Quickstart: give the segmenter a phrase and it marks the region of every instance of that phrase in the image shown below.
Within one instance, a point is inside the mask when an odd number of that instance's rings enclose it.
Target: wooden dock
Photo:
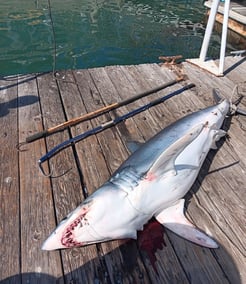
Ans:
[[[113,241],[80,248],[49,252],[40,250],[42,243],[60,220],[62,219],[84,199],[83,192],[91,193],[111,175],[129,155],[125,141],[134,140],[144,142],[170,123],[187,114],[212,104],[211,88],[218,88],[223,96],[230,97],[236,84],[240,93],[246,95],[246,60],[242,57],[227,57],[226,62],[226,76],[218,78],[186,62],[175,66],[148,64],[133,66],[119,66],[60,72],[56,81],[51,73],[1,78],[0,83],[0,141],[1,145],[0,158],[0,199],[1,203],[0,216],[0,284],[13,283],[65,283],[69,284],[92,283],[217,283],[246,283],[246,263],[245,259],[246,233],[246,117],[238,116],[229,117],[225,124],[229,137],[220,141],[218,150],[210,152],[194,185],[186,198],[187,214],[196,225],[213,236],[221,247],[213,250],[202,248],[183,239],[155,224],[151,228],[157,227],[159,235],[150,230],[153,244],[152,254],[146,252],[139,241],[127,240]],[[171,93],[189,82],[195,83],[195,87],[127,120],[119,125],[92,136],[62,151],[50,160],[49,166],[55,178],[44,177],[39,170],[37,162],[42,155],[59,143],[163,95]],[[125,99],[176,78],[178,74],[186,75],[187,79],[157,93],[87,122],[81,123],[71,128],[24,146],[25,151],[17,152],[16,145],[28,136],[82,114],[90,112],[108,104]],[[246,98],[241,101],[240,107],[246,110]]]

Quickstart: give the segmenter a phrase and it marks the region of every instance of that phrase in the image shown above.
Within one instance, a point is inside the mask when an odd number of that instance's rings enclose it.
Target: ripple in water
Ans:
[[[204,26],[205,10],[202,1],[154,1],[94,0],[70,0],[64,1],[52,0],[51,5],[56,41],[56,69],[77,69],[119,64],[137,64],[149,62],[157,62],[160,55],[173,55],[182,54],[184,58],[198,57],[204,32]],[[53,68],[54,45],[51,22],[48,7],[48,3],[24,0],[20,1],[14,0],[1,0],[0,23],[0,35],[1,39],[0,54],[0,75],[49,71]],[[208,56],[219,57],[219,36],[214,35]]]

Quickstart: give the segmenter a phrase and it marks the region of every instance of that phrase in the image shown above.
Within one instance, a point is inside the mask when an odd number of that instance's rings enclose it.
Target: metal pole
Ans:
[[[228,22],[229,16],[230,0],[225,0],[224,11],[223,25],[222,30],[221,46],[220,53],[219,73],[221,75],[223,75],[224,67],[225,56],[226,46],[227,36]]]
[[[217,12],[220,0],[214,0],[214,1],[211,8],[209,17],[205,33],[201,49],[199,59],[204,62],[206,59],[207,52],[211,36]]]

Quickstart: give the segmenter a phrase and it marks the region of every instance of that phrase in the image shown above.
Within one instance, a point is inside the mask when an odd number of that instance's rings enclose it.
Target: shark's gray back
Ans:
[[[123,170],[125,167],[129,168],[130,167],[140,175],[145,174],[161,154],[165,150],[184,135],[192,128],[196,125],[203,123],[205,118],[212,110],[217,108],[217,105],[198,111],[190,114],[182,118],[171,124],[164,129],[158,133],[145,143],[141,146],[131,155],[128,158],[119,168],[115,173],[116,174]]]

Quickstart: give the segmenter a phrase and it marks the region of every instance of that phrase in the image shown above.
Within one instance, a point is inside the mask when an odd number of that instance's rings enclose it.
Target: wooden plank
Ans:
[[[21,270],[23,283],[53,283],[57,280],[58,283],[63,283],[62,278],[62,268],[59,253],[55,251],[53,254],[41,252],[41,246],[42,242],[48,234],[50,228],[55,227],[55,222],[52,195],[50,188],[50,181],[42,176],[38,169],[37,161],[42,154],[46,150],[44,140],[39,140],[27,146],[27,151],[19,152],[20,174],[20,182],[21,232]],[[39,104],[38,102],[33,103],[33,97],[38,99],[38,91],[36,81],[36,77],[18,85],[18,96],[19,104],[21,104],[21,97],[26,96],[26,104],[19,108],[19,140],[24,141],[27,136],[31,134],[42,130],[42,122]]]
[[[212,234],[219,243],[221,248],[213,251],[217,260],[220,264],[226,276],[232,283],[236,283],[239,278],[238,269],[241,269],[245,252],[243,243],[244,241],[239,237],[242,232],[240,232],[240,226],[237,222],[236,211],[242,209],[243,212],[243,203],[239,201],[233,192],[234,189],[230,187],[228,182],[220,176],[223,169],[218,171],[214,169],[210,166],[209,157],[208,158],[203,166],[198,179],[202,184],[202,187],[199,182],[195,184],[192,189],[192,198],[189,204],[188,211],[191,212],[192,219],[194,219],[196,224],[205,224],[205,227],[208,233]],[[207,175],[208,169],[211,169],[211,174]],[[217,153],[214,160],[217,160]],[[214,176],[213,175],[213,170],[215,170]]]
[[[240,222],[240,217],[246,217],[245,215],[246,213],[243,207],[242,200],[243,194],[243,187],[237,189],[242,191],[242,197],[234,192],[234,185],[239,186],[236,180],[230,181],[227,176],[223,173],[226,169],[226,166],[234,163],[234,161],[230,156],[229,152],[226,152],[223,146],[217,153],[211,152],[209,156],[207,161],[208,165],[204,165],[209,167],[210,173],[207,178],[204,179],[203,182],[205,189],[210,196],[212,200],[219,204],[219,209],[222,213],[222,215],[227,217],[227,226],[225,226],[225,233],[227,229],[232,230],[234,235],[232,239],[237,242],[239,247],[241,242],[241,248],[245,247],[245,240],[241,240],[239,236],[243,233],[245,225]],[[239,170],[241,168],[235,163],[236,170]],[[233,180],[237,177],[235,170],[235,178],[233,174]],[[242,182],[246,181],[244,179]],[[225,166],[225,169],[222,168]]]
[[[228,28],[243,37],[246,37],[246,33],[245,24],[240,23],[236,20],[232,19],[229,19],[228,24]],[[216,21],[221,24],[223,25],[223,21],[224,17],[222,14],[218,13],[217,15],[216,13]],[[235,15],[238,15],[236,12]],[[245,21],[246,23],[246,20]]]
[[[228,77],[218,77],[210,73],[205,71],[194,65],[187,62],[184,62],[183,64],[182,62],[184,73],[188,75],[188,78],[196,84],[199,96],[200,95],[207,94],[211,93],[211,88],[219,89],[221,95],[227,97],[229,100],[233,89],[235,85],[235,83],[227,78]]]
[[[161,78],[155,78],[155,71],[153,70],[156,66],[159,68],[157,64],[142,64],[138,66],[126,66],[126,68],[123,68],[126,75],[136,89],[143,89],[152,88],[152,87],[167,81],[175,79],[177,76],[172,72],[168,72]],[[150,117],[153,117],[154,123],[158,125],[162,128],[166,126],[174,121],[174,117],[172,113],[175,102],[178,97],[173,97],[172,99],[168,100],[161,104],[149,110]],[[161,97],[167,95],[180,88],[181,86],[178,82],[176,84],[160,91],[158,93],[148,97],[144,102],[147,103],[152,100],[156,97]],[[159,127],[154,132],[159,131]],[[133,84],[135,80],[136,84]]]
[[[143,137],[147,140],[153,136],[159,131],[160,127],[166,126],[175,120],[172,119],[174,118],[168,107],[169,104],[173,105],[173,100],[168,100],[164,103],[153,108],[152,108],[145,112],[141,114],[141,119],[145,121],[145,125],[141,126],[140,130],[148,129]],[[163,83],[165,79],[157,82],[151,86],[148,82],[148,76],[145,77],[145,80],[141,79],[141,75],[138,70],[136,66],[124,66],[122,69],[125,75],[134,88],[136,92],[142,92],[155,86],[159,83]],[[161,91],[154,95],[143,99],[138,102],[142,105],[149,102],[158,96],[159,97],[169,93],[173,90],[171,86],[169,88]],[[171,78],[172,79],[176,78],[174,74]],[[170,80],[169,76],[167,80]]]
[[[54,169],[53,174],[60,177],[51,180],[57,219],[58,223],[69,213],[78,206],[79,203],[84,199],[83,192],[83,180],[80,179],[81,174],[77,164],[76,163],[76,157],[72,147],[63,150],[50,160],[51,166]],[[45,127],[48,128],[65,121],[66,119],[71,113],[64,113],[64,110],[69,110],[73,113],[80,110],[74,102],[78,96],[74,84],[68,84],[67,89],[68,93],[65,94],[64,87],[67,84],[59,80],[56,82],[50,74],[40,77],[38,82]],[[66,283],[71,283],[71,281],[77,281],[80,283],[93,283],[94,279],[98,278],[96,268],[101,264],[97,260],[97,250],[96,245],[84,248],[75,248],[61,251],[63,267]],[[46,139],[48,148],[49,149],[66,140],[70,137],[68,131],[63,131],[51,136]],[[69,106],[62,101],[60,94],[64,98],[67,94],[67,99],[71,102]],[[73,100],[69,99],[72,93]],[[65,175],[58,176],[61,174],[65,172]],[[60,85],[58,90],[57,82]],[[49,91],[47,93],[47,86]]]
[[[227,78],[231,80],[236,84],[244,83],[245,85],[246,69],[246,57],[236,56],[229,56],[225,58],[225,73]]]
[[[7,284],[12,283],[21,283],[20,270],[20,237],[19,232],[20,228],[19,219],[19,183],[18,160],[18,154],[16,147],[18,140],[17,113],[18,104],[17,103],[17,76],[11,80],[0,80],[0,126],[1,130],[0,139],[1,148],[0,155],[0,198],[1,202],[0,217],[0,243],[1,241],[0,254],[1,263],[0,270],[0,281],[2,284],[2,281]]]
[[[117,130],[118,126],[111,128],[106,135],[113,134],[113,136],[107,138],[111,139],[102,144],[102,148],[107,158],[108,165],[111,175],[118,168],[127,157],[128,155],[126,151],[126,147],[123,147],[121,137],[122,137]],[[113,101],[117,101],[119,99],[117,91],[108,76],[104,68],[90,69],[89,71],[92,78],[96,85],[103,104],[106,105]],[[109,113],[109,119],[115,118],[115,117],[120,115],[119,110],[114,111]],[[129,139],[129,133],[138,131],[135,129],[128,130],[125,126],[125,130],[124,134],[126,135],[125,140]],[[121,115],[124,111],[125,107],[121,107]],[[114,142],[109,145],[109,141],[114,141]]]
[[[81,165],[83,168],[85,182],[89,195],[93,192],[109,178],[110,157],[105,156],[104,150],[110,151],[110,146],[106,138],[110,135],[113,142],[115,138],[113,131],[111,130],[107,130],[98,135],[89,137],[85,140],[78,143],[78,147],[77,149]],[[81,70],[74,72],[74,76],[79,88],[80,96],[77,100],[79,105],[78,110],[81,109],[85,112],[90,112],[102,107],[104,105],[97,88],[88,70]],[[110,119],[109,114],[103,115],[86,123],[77,126],[75,134],[81,133],[106,122]],[[112,162],[115,168],[121,163],[120,157],[121,153],[119,149],[119,155],[116,155],[115,161]],[[69,115],[72,115],[71,111]]]
[[[245,259],[245,250],[237,245],[237,240],[234,239],[234,233],[230,227],[228,229],[228,216],[221,214],[220,209],[223,206],[207,196],[204,189],[204,181],[201,188],[199,183],[199,191],[197,191],[198,186],[196,183],[193,187],[192,192],[192,199],[189,203],[188,210],[194,221],[194,223],[199,224],[206,223],[206,231],[211,234],[216,239],[220,246],[220,249],[213,250],[213,254],[215,258],[219,264],[222,270],[224,275],[221,279],[225,278],[231,283],[240,283],[240,279],[245,279],[244,267]],[[210,190],[216,190],[214,187]],[[227,190],[227,188],[225,187],[222,189]],[[220,284],[221,283],[225,283],[223,280]]]
[[[209,214],[213,221],[210,231],[215,233],[216,238],[219,242],[222,248],[214,251],[217,259],[231,283],[236,283],[239,278],[245,279],[245,275],[243,267],[245,260],[245,239],[240,237],[244,234],[245,225],[239,220],[245,219],[245,209],[243,195],[246,180],[241,177],[241,188],[240,185],[238,173],[245,171],[245,168],[240,171],[240,164],[236,164],[230,167],[224,166],[227,165],[233,164],[235,160],[230,154],[230,148],[227,147],[227,143],[224,143],[223,147],[218,151],[211,165],[205,163],[203,170],[208,171],[208,166],[211,173],[204,178],[204,173],[202,172],[200,176],[202,181],[202,187],[196,194],[198,208],[201,208],[203,213],[205,212]],[[199,214],[192,214],[196,218]],[[240,276],[238,271],[242,271]],[[206,204],[206,209],[204,208],[204,204]],[[234,192],[238,190],[238,194]],[[196,207],[193,211],[197,211]],[[207,210],[209,207],[209,213]]]

